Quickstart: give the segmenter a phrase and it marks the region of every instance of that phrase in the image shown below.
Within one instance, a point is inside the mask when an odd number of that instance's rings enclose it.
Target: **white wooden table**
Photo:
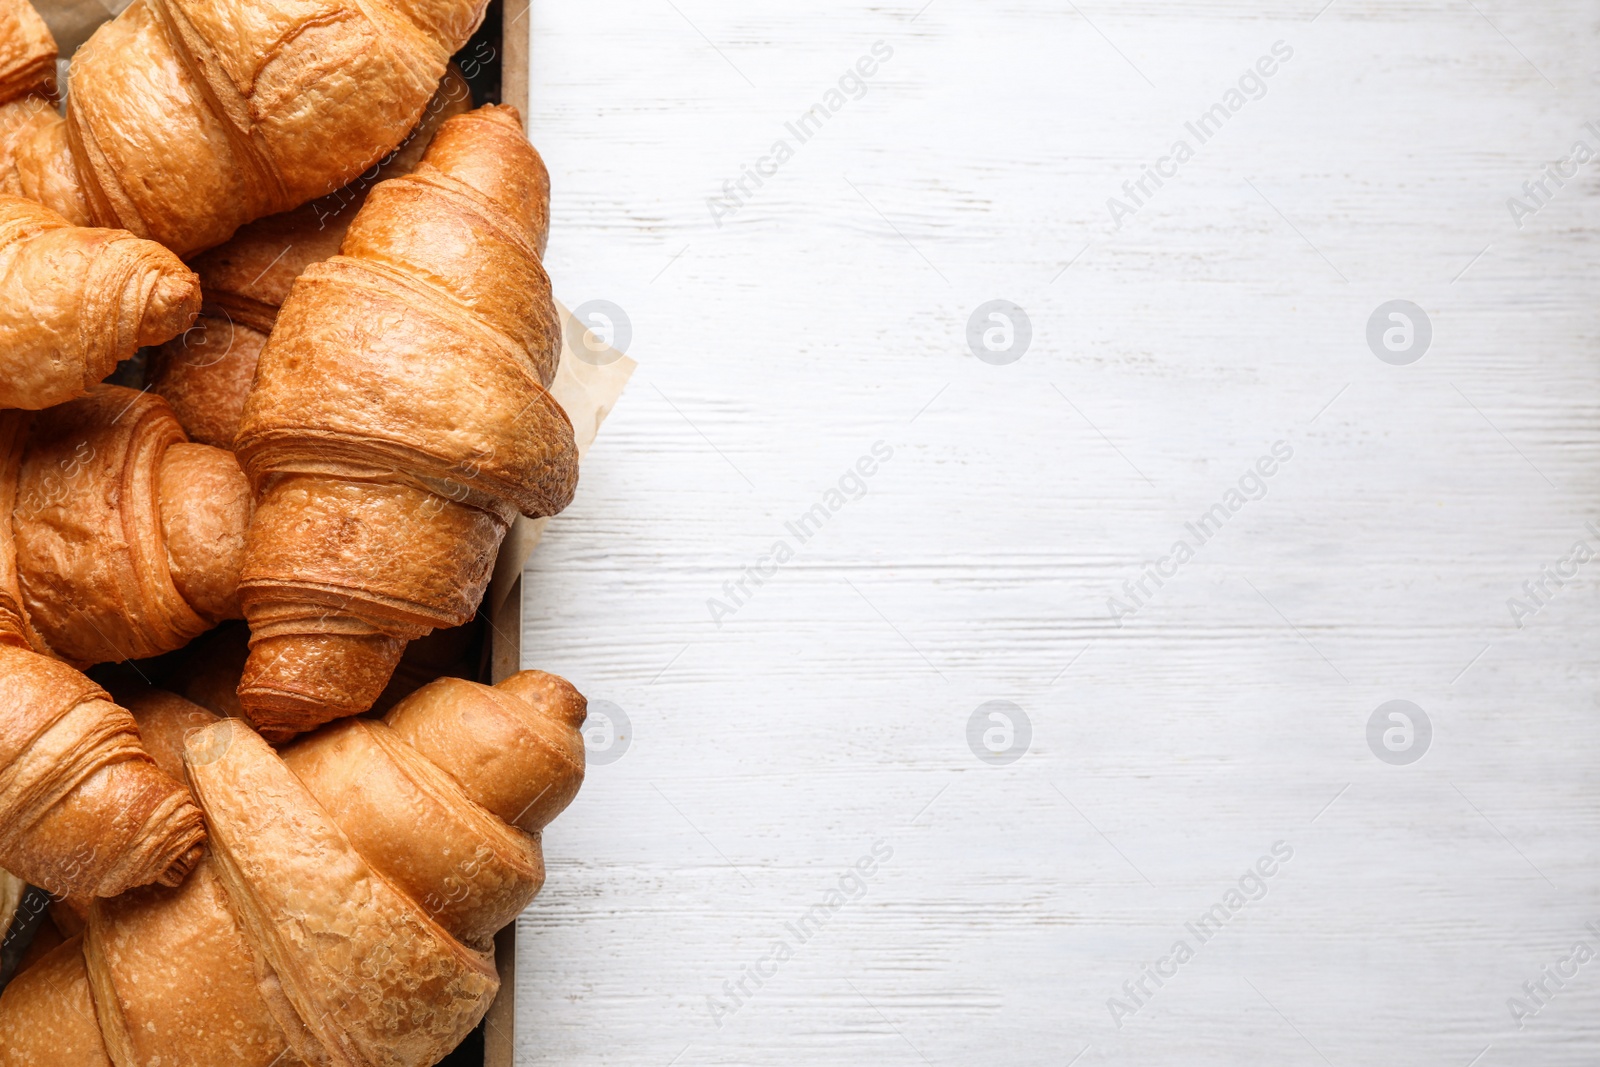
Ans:
[[[739,4],[727,0],[595,0],[534,6],[531,129],[554,177],[550,270],[567,305],[607,300],[626,310],[639,370],[528,572],[526,659],[624,711],[629,726],[546,837],[550,882],[521,924],[520,1063],[535,1064],[1581,1065],[1600,1063],[1600,963],[1572,956],[1578,941],[1600,953],[1600,661],[1595,561],[1533,603],[1522,588],[1600,529],[1600,160],[1515,218],[1507,202],[1581,140],[1600,151],[1600,4],[1588,0],[1291,0]],[[1406,366],[1379,359],[1366,337],[1373,312],[1396,299],[1424,309],[1432,341]],[[968,317],[996,298],[1024,309],[1032,342],[1013,363],[974,357]],[[1021,708],[1031,734],[1019,759],[993,766],[968,743],[973,712],[997,699]],[[804,144],[788,129],[879,41],[891,52]],[[834,512],[825,493],[879,443],[893,454]],[[1292,455],[1231,511],[1227,495],[1279,441]],[[1369,746],[1368,720],[1391,699],[1422,709],[1432,738],[1385,717]],[[1213,534],[1182,563],[1164,556],[1217,503]],[[1281,41],[1290,56],[1236,99],[1227,92]],[[786,526],[821,502],[827,519],[803,544]],[[1134,201],[1122,188],[1159,163],[1171,176]],[[707,205],[758,164],[731,213]],[[1185,126],[1222,103],[1204,144]],[[1169,576],[1129,602],[1150,561]],[[1186,926],[1222,904],[1204,938]],[[1161,163],[1181,137],[1193,157]]]

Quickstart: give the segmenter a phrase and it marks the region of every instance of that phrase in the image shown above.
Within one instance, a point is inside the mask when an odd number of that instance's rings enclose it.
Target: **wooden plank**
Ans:
[[[487,1014],[484,1025],[484,1067],[514,1067],[517,1061],[516,1033],[517,1015],[517,926],[515,922],[498,933],[495,939],[496,962],[501,987]],[[528,13],[530,0],[505,0],[502,9],[501,101],[516,106],[526,127],[528,112]],[[491,634],[492,682],[498,682],[522,669],[522,582],[519,578],[495,612]]]
[[[486,1016],[484,1024],[484,1067],[513,1067],[516,1060],[517,929],[514,923],[499,932],[495,939],[496,964],[500,978],[500,989]],[[488,639],[491,644],[491,682],[498,682],[521,670],[522,582],[518,579],[494,615]]]
[[[484,1026],[484,1067],[513,1067],[516,1061],[516,994],[517,938],[516,925],[512,924],[499,932],[495,939],[496,963],[501,983],[501,989],[486,1016]]]

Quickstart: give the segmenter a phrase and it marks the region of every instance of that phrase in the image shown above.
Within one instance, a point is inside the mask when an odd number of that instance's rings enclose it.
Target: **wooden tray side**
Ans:
[[[501,986],[485,1020],[484,1067],[513,1067],[516,1056],[516,1003],[517,925],[515,920],[496,936],[496,960]],[[526,129],[529,101],[529,0],[503,0],[501,7],[501,102],[516,106]],[[490,636],[492,680],[497,682],[521,669],[523,588],[520,577],[493,615]]]

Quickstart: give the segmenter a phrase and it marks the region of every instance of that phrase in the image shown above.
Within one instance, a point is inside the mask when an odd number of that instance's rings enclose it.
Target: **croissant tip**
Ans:
[[[198,275],[186,269],[179,271],[162,272],[151,292],[138,336],[140,346],[158,345],[167,341],[188,329],[199,315],[202,303],[202,292]]]
[[[204,853],[204,843],[197,843],[191,847],[168,867],[157,880],[159,884],[171,888],[180,886],[199,862]]]
[[[496,688],[517,697],[538,708],[549,707],[557,718],[574,729],[581,728],[587,717],[587,700],[570,682],[560,676],[537,670],[523,670],[497,683]]]
[[[519,132],[523,129],[523,122],[520,110],[512,104],[487,104],[477,112],[484,117],[507,120],[513,124]]]
[[[327,634],[286,634],[259,639],[253,642],[237,692],[245,716],[268,742],[277,743],[331,721],[367,711],[382,692],[399,661],[406,641],[380,633],[367,635]]]
[[[313,695],[262,685],[242,686],[237,691],[245,720],[268,742],[276,745],[289,740],[300,734],[337,719],[362,713],[367,708],[355,706],[361,701],[331,702]]]

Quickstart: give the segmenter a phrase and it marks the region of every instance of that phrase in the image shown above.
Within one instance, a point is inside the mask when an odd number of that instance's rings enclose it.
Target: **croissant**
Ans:
[[[178,648],[222,619],[243,617],[236,592],[251,506],[249,485],[231,452],[188,442],[166,402],[151,394],[102,383],[80,399],[31,416],[8,412],[4,419],[13,432],[0,438],[0,532],[14,551],[19,597],[16,628],[32,647],[78,665],[143,658]]]
[[[158,1064],[162,1067],[298,1067],[303,1064],[428,1067],[450,1052],[483,1016],[498,988],[492,934],[519,914],[545,881],[538,831],[570,803],[582,780],[584,699],[562,679],[528,670],[493,687],[444,678],[409,696],[382,720],[351,719],[302,737],[277,754],[239,719],[218,719],[172,695],[133,702],[153,747],[171,762],[178,745],[211,834],[211,850],[182,888],[138,890],[94,905],[85,935],[67,942],[13,980],[0,997],[0,1066],[99,1067]]]
[[[24,191],[67,215],[80,203],[95,224],[121,227],[187,256],[225,241],[244,222],[283,211],[342,187],[393,149],[415,125],[453,53],[464,45],[483,18],[488,0],[136,0],[118,17],[102,26],[74,53],[67,116],[19,147],[16,166]],[[45,172],[71,175],[67,187],[48,187],[36,177]]]
[[[40,409],[79,397],[143,345],[159,344],[187,329],[201,307],[198,279],[177,257],[159,245],[118,230],[75,227],[51,209],[19,197],[0,195],[0,408]]]
[[[253,645],[238,692],[244,712],[270,741],[367,709],[382,691],[408,639],[471,619],[482,597],[500,543],[516,514],[549,515],[567,506],[576,485],[577,465],[572,424],[547,390],[556,369],[560,336],[548,279],[539,261],[537,231],[547,209],[544,170],[510,107],[488,106],[444,123],[415,173],[375,186],[334,258],[312,266],[295,282],[261,357],[235,446],[257,494],[239,590]]]
[[[204,833],[199,815],[181,784],[162,772],[142,749],[133,718],[91,680],[64,664],[11,643],[0,646],[0,773],[0,865],[30,882],[57,894],[110,896],[153,881],[175,886],[197,862]]]
[[[345,233],[373,185],[379,180],[412,172],[442,122],[471,108],[471,89],[453,64],[447,71],[418,124],[395,151],[348,186],[291,211],[250,222],[224,244],[197,257],[192,264],[201,281],[205,304],[193,328],[157,349],[150,363],[150,388],[168,400],[190,437],[197,441],[231,449],[262,347],[294,279],[312,264],[336,256]]]

